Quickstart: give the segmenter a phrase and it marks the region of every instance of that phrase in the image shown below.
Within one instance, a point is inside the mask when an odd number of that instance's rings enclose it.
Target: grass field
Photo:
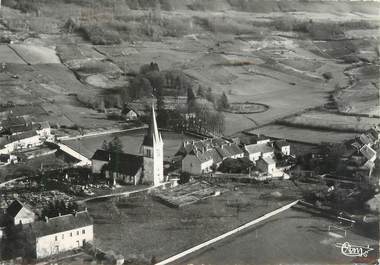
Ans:
[[[349,132],[353,132],[360,133],[368,130],[375,125],[379,124],[379,119],[377,118],[359,117],[342,115],[334,113],[313,111],[308,112],[282,120],[281,123],[291,126],[304,128],[309,129],[317,129],[335,131]]]
[[[297,196],[297,192],[290,182],[281,184],[288,187],[282,198],[261,198],[262,194],[267,194],[281,188],[261,186],[256,187],[236,184],[237,190],[227,192],[220,196],[216,197],[177,209],[173,209],[153,200],[149,197],[143,197],[129,198],[124,201],[117,202],[107,201],[86,204],[95,222],[95,233],[96,237],[95,244],[105,250],[113,248],[115,252],[122,253],[126,258],[136,256],[144,257],[148,262],[153,255],[158,259],[163,259],[238,226],[285,204]]]
[[[310,214],[290,209],[254,227],[247,231],[188,257],[180,261],[176,264],[192,264],[196,265],[205,264],[214,265],[241,264],[243,265],[258,264],[350,264],[354,262],[354,258],[342,255],[341,251],[334,243],[350,242],[352,244],[367,246],[368,244],[376,250],[369,252],[369,256],[376,260],[378,253],[378,241],[355,234],[349,229],[346,238],[337,238],[328,234],[328,225],[341,225],[330,220],[320,217],[310,215]]]
[[[314,144],[319,144],[323,142],[340,143],[345,140],[354,138],[358,134],[354,133],[348,133],[333,131],[323,131],[310,129],[298,128],[281,125],[269,125],[250,131],[252,133],[258,134],[263,134],[271,137],[288,139],[288,140]]]

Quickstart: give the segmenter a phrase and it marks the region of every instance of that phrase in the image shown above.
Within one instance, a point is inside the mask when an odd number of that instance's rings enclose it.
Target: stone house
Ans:
[[[24,206],[20,201],[16,200],[10,204],[6,211],[6,214],[9,220],[12,224],[13,225],[26,224],[31,223],[35,221],[36,217],[35,213],[27,207]]]
[[[274,142],[275,151],[282,154],[286,156],[289,156],[290,154],[290,144],[285,140],[278,140]]]
[[[64,252],[82,247],[87,243],[93,241],[94,236],[93,225],[93,221],[86,209],[85,211],[49,218],[44,221],[37,221],[32,223],[24,224],[22,228],[21,235],[25,237],[26,251],[28,257],[39,259],[44,258]]]
[[[255,162],[261,157],[273,157],[274,155],[274,149],[271,143],[272,142],[266,142],[264,143],[259,144],[255,144],[245,145],[244,147],[245,151],[244,152],[246,157],[248,157],[251,161]]]
[[[270,175],[273,175],[275,170],[276,170],[276,164],[272,157],[268,157],[270,156],[266,157],[261,157],[257,160],[256,165],[257,168],[261,171]]]

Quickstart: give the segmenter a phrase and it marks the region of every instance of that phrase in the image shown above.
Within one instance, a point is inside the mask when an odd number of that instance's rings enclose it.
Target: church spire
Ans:
[[[158,129],[154,107],[154,103],[153,102],[152,107],[151,120],[147,133],[144,138],[143,145],[148,146],[153,146],[154,143],[159,143],[157,142],[162,141]]]

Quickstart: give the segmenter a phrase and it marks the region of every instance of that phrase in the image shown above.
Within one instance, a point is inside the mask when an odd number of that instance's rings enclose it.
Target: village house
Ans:
[[[359,150],[361,154],[365,157],[367,161],[371,161],[373,162],[375,161],[377,152],[371,148],[369,144],[366,144],[362,146],[360,150]]]
[[[37,123],[32,126],[38,128],[30,130],[11,135],[5,135],[0,138],[0,154],[9,154],[15,151],[26,149],[39,146],[43,144],[45,140],[51,136],[51,131],[49,123],[45,122]]]
[[[24,117],[18,117],[10,116],[6,119],[1,121],[2,134],[6,134],[13,135],[27,131],[32,130],[32,124],[31,122],[27,122]]]
[[[85,211],[49,218],[46,217],[45,221],[38,221],[22,225],[21,236],[25,237],[25,241],[27,252],[27,256],[38,259],[44,258],[64,252],[82,247],[87,243],[92,242],[94,238],[93,221],[86,209]]]
[[[266,142],[264,143],[254,144],[246,145],[244,146],[244,150],[245,156],[249,158],[252,162],[256,162],[260,157],[273,157],[274,155],[274,151],[273,144],[270,142]]]
[[[290,156],[290,144],[285,140],[278,140],[274,142],[275,151],[282,154],[282,155],[289,156]]]
[[[256,162],[256,167],[261,171],[270,175],[274,175],[276,168],[276,164],[272,157],[268,156],[266,157],[260,157]]]
[[[12,224],[13,225],[26,224],[34,222],[36,218],[36,216],[34,212],[17,200],[14,200],[9,206],[6,211],[6,214],[8,219]]]
[[[132,108],[125,106],[121,113],[123,117],[126,121],[134,121],[138,119],[138,115],[137,112],[132,109]]]
[[[209,139],[197,141],[185,141],[181,146],[176,155],[180,155],[184,157],[182,161],[182,171],[185,172],[196,175],[211,172],[216,168],[220,166],[221,162],[225,159],[230,158],[235,159],[244,157],[244,153],[236,143],[233,143],[221,138],[216,138],[212,139]]]

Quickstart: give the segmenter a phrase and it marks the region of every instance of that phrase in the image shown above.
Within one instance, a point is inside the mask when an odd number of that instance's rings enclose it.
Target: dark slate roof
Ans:
[[[18,200],[14,200],[11,204],[7,209],[7,214],[12,217],[15,217],[23,207],[23,205]]]
[[[19,213],[22,208],[26,208],[27,209],[31,212],[33,211],[31,210],[19,201],[18,200],[14,200],[9,206],[6,211],[9,216],[14,217]]]
[[[37,238],[58,233],[80,228],[91,225],[93,224],[93,220],[87,211],[83,211],[75,214],[70,214],[56,217],[48,219],[48,222],[44,221],[38,221],[31,223],[22,225],[24,230],[30,229],[35,236]]]
[[[103,150],[97,150],[91,159],[94,160],[105,161],[105,162],[109,161],[107,165],[103,168],[105,169],[125,174],[130,176],[134,176],[143,165],[143,156],[137,155],[122,153],[111,152]]]
[[[37,135],[36,131],[32,130],[30,130],[28,131],[22,132],[22,133],[10,136],[10,142],[14,142],[20,140],[32,137]]]
[[[104,150],[98,149],[91,158],[91,160],[108,161],[109,161],[109,156],[110,152]]]

